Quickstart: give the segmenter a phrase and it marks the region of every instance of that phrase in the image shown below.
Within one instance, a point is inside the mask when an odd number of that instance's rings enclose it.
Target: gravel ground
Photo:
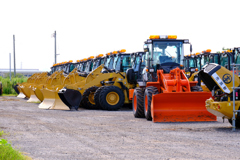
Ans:
[[[19,149],[34,159],[39,160],[45,159],[49,160],[70,159],[160,159],[230,159],[240,159],[240,154],[239,150],[240,144],[238,140],[240,135],[240,130],[231,131],[231,126],[225,119],[225,123],[220,117],[217,122],[177,123],[155,123],[141,119],[134,118],[131,109],[125,108],[120,111],[83,110],[75,111],[45,110],[38,109],[38,104],[34,103],[27,103],[25,99],[19,99],[15,97],[0,97],[0,129],[8,133],[7,139],[11,142],[14,147]]]

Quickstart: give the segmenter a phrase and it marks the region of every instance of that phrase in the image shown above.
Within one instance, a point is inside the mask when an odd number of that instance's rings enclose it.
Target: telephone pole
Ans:
[[[11,80],[11,53],[9,53],[9,62],[10,72],[9,77],[10,75],[10,82]]]
[[[56,30],[54,33],[55,42],[54,46],[55,50],[55,59],[54,64],[56,64],[57,60],[57,55],[56,51],[57,53],[56,48],[57,50],[56,45]]]
[[[13,35],[13,51],[14,65],[14,77],[16,77],[16,68],[15,63],[16,65],[15,60],[15,35]]]

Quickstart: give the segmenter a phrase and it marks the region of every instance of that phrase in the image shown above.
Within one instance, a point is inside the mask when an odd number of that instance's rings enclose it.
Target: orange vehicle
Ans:
[[[142,78],[137,80],[139,87],[129,90],[130,99],[132,99],[133,112],[135,117],[141,118],[145,117],[147,120],[151,120],[154,122],[179,122],[202,121],[216,121],[216,116],[207,111],[205,105],[205,100],[211,97],[211,93],[207,92],[203,92],[200,86],[197,86],[197,81],[189,81],[187,78],[183,69],[182,61],[184,56],[183,47],[185,44],[189,44],[189,40],[185,39],[177,39],[177,36],[173,35],[163,36],[153,35],[144,43],[144,50],[146,53],[145,63],[146,65],[142,73]],[[192,47],[190,43],[190,51],[191,53]],[[135,76],[128,76],[131,77]]]

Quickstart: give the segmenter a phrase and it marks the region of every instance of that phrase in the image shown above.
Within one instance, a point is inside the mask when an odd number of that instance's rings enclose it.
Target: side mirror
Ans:
[[[192,55],[192,44],[190,44],[190,52]]]
[[[144,48],[144,52],[149,52],[149,48]]]
[[[144,52],[149,52],[149,48],[148,48],[147,44],[144,44],[143,49],[144,47]]]

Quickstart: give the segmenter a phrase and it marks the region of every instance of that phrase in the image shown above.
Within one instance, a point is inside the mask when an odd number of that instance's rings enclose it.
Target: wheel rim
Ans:
[[[146,94],[145,99],[145,112],[149,111],[148,110],[148,99]]]
[[[106,97],[106,100],[108,104],[112,105],[116,105],[119,101],[119,99],[120,99],[118,94],[115,92],[109,92]]]
[[[91,104],[95,105],[94,96],[94,92],[91,92],[88,97],[89,101]]]
[[[137,108],[137,99],[135,94],[134,97],[133,101],[134,103],[133,102],[134,110],[135,112]]]

